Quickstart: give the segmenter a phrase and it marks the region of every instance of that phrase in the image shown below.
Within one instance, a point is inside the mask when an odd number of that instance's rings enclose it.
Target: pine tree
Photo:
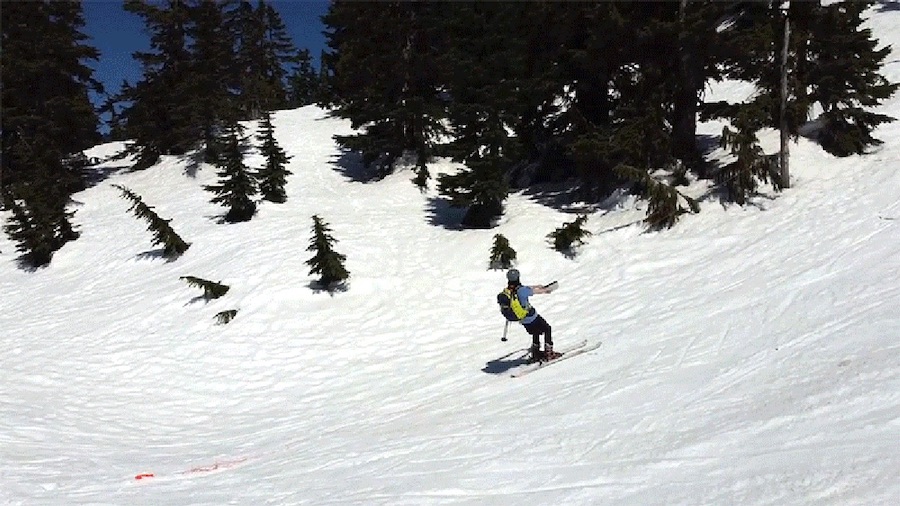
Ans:
[[[192,276],[181,276],[179,279],[185,280],[190,286],[202,289],[203,293],[202,299],[209,300],[220,298],[230,290],[230,286],[204,279]]]
[[[288,78],[289,90],[289,96],[288,105],[293,108],[306,106],[317,102],[319,94],[319,76],[313,67],[310,53],[308,49],[301,49],[296,56],[297,66]]]
[[[520,139],[514,133],[524,112],[519,96],[521,88],[526,86],[522,78],[524,49],[513,28],[522,16],[518,5],[491,3],[487,4],[461,4],[453,11],[454,15],[446,24],[454,42],[441,65],[450,68],[449,93],[454,97],[448,110],[454,140],[445,148],[454,160],[464,163],[467,168],[455,174],[441,176],[438,181],[440,193],[450,198],[451,206],[468,208],[461,223],[464,227],[489,228],[502,213],[509,187],[508,174],[524,155]]]
[[[263,109],[264,95],[258,83],[262,75],[264,28],[262,20],[257,14],[251,2],[246,0],[238,0],[226,3],[224,13],[224,21],[226,29],[230,32],[236,46],[229,77],[227,81],[230,88],[237,91],[237,100],[241,113],[241,117],[245,119],[256,119]]]
[[[92,76],[92,71],[83,61],[98,58],[97,49],[83,43],[89,38],[80,30],[85,25],[80,3],[37,1],[5,3],[0,10],[0,57],[3,69],[0,105],[0,135],[2,139],[2,154],[0,158],[0,208],[5,204],[13,211],[13,217],[4,229],[17,243],[17,249],[24,254],[20,259],[25,266],[37,267],[49,264],[54,252],[79,235],[71,224],[72,212],[66,209],[72,194],[85,188],[84,168],[87,161],[78,153],[99,141],[98,118],[89,97],[89,91],[103,93],[102,86]]]
[[[226,9],[225,23],[237,43],[237,51],[234,57],[231,84],[238,93],[238,100],[245,119],[259,119],[264,112],[284,107],[288,104],[287,80],[288,68],[301,62],[300,55],[297,51],[277,10],[261,0],[253,8],[252,2],[242,1],[234,2],[231,8]]]
[[[516,259],[517,255],[516,251],[511,247],[507,238],[501,234],[496,233],[491,251],[489,265],[491,269],[508,269],[512,266]]]
[[[274,136],[274,129],[271,119],[271,114],[267,111],[262,119],[261,130],[256,139],[261,143],[260,152],[266,159],[264,167],[257,172],[256,177],[258,181],[259,189],[263,199],[276,203],[284,203],[287,199],[285,188],[287,175],[293,174],[284,167],[290,159],[279,145]]]
[[[890,83],[878,72],[890,50],[889,46],[876,51],[877,41],[872,38],[870,30],[862,28],[862,14],[873,2],[844,2],[822,5],[820,1],[809,2],[791,2],[787,15],[791,24],[788,52],[788,89],[789,101],[784,112],[789,135],[796,138],[813,105],[818,103],[824,111],[819,120],[821,127],[816,135],[825,150],[838,156],[865,152],[866,148],[881,143],[870,134],[877,125],[894,120],[890,116],[865,111],[891,96],[900,85]],[[730,117],[745,116],[744,126],[756,126],[756,122],[746,122],[746,117],[762,118],[761,126],[779,127],[781,113],[779,68],[771,62],[777,61],[783,48],[784,12],[779,2],[747,2],[737,5],[738,23],[725,40],[730,48],[730,56],[724,60],[729,76],[755,82],[760,91],[753,101],[731,109]],[[742,132],[743,137],[756,132]]]
[[[671,47],[668,51],[646,51],[658,57],[657,66],[666,72],[665,86],[667,91],[669,107],[666,115],[671,127],[671,155],[680,162],[678,166],[681,170],[703,172],[705,167],[697,142],[697,123],[704,89],[709,81],[722,78],[718,62],[721,58],[721,24],[728,11],[728,2],[699,2],[687,0],[680,0],[677,5],[673,2],[646,3],[658,7],[651,29],[654,33],[652,44],[656,47]]]
[[[741,109],[734,123],[735,131],[726,126],[723,130],[720,143],[723,148],[729,149],[736,159],[722,167],[717,177],[718,181],[728,192],[728,199],[741,205],[746,203],[748,197],[754,193],[758,186],[758,181],[768,182],[770,178],[777,184],[778,178],[774,177],[775,166],[773,157],[765,155],[758,143],[756,136],[761,119],[753,117],[754,112],[758,112],[751,108]]]
[[[235,124],[228,127],[222,142],[223,150],[217,165],[220,169],[218,173],[220,184],[203,187],[216,195],[210,202],[227,207],[228,211],[224,217],[225,221],[231,223],[249,221],[256,212],[256,204],[252,198],[258,191],[256,183],[256,177],[244,163],[238,126]]]
[[[391,173],[397,160],[408,151],[414,153],[419,172],[431,155],[435,139],[443,130],[442,121],[446,104],[442,91],[441,70],[434,65],[444,46],[438,28],[445,5],[438,3],[407,2],[378,3],[333,2],[323,19],[327,28],[327,44],[333,50],[332,77],[328,80],[337,96],[335,115],[349,119],[359,134],[335,137],[342,148],[361,153],[365,167],[373,167],[380,178]],[[379,33],[374,40],[370,33]]]
[[[119,190],[123,197],[133,203],[129,209],[138,218],[148,222],[148,229],[153,235],[153,245],[163,245],[163,256],[171,260],[175,259],[187,251],[190,245],[179,236],[170,225],[171,219],[167,220],[160,217],[151,207],[144,203],[141,197],[126,187],[119,185],[112,185]]]
[[[61,248],[66,241],[76,239],[79,234],[72,229],[69,221],[73,213],[67,212],[59,217],[59,222],[47,221],[46,216],[50,214],[55,214],[53,210],[46,210],[40,201],[28,203],[23,200],[10,199],[9,204],[12,215],[4,228],[9,237],[16,242],[16,250],[22,254],[19,260],[21,265],[30,268],[36,268],[48,265],[51,261],[54,252]],[[68,227],[68,230],[60,230],[61,227]]]
[[[440,177],[438,189],[441,194],[449,197],[451,206],[466,209],[461,223],[463,227],[478,228],[491,228],[503,211],[503,203],[508,193],[508,185],[501,168],[502,162],[497,154],[483,157],[473,156],[468,159],[468,168],[454,174],[445,174]]]
[[[231,322],[235,318],[238,311],[234,309],[222,311],[216,314],[215,317],[216,320],[219,325],[223,325]]]
[[[821,117],[823,127],[819,135],[819,140],[825,150],[836,156],[845,156],[864,153],[869,146],[879,145],[883,142],[875,138],[870,134],[880,124],[895,121],[893,117],[868,111],[865,109],[876,106],[897,92],[900,83],[890,83],[879,71],[892,51],[890,45],[877,50],[878,41],[872,37],[871,30],[863,27],[862,13],[876,2],[842,2],[819,7],[808,49],[810,56],[809,75],[805,81],[812,87],[808,100],[820,103],[824,111]]]
[[[585,238],[591,236],[591,232],[587,231],[583,227],[587,220],[587,215],[578,216],[574,221],[566,223],[549,234],[548,238],[552,241],[554,250],[561,252],[569,258],[575,255],[573,248],[577,246],[585,243]]]
[[[134,53],[133,57],[143,66],[143,77],[135,84],[124,87],[120,92],[120,101],[130,104],[122,112],[126,127],[126,135],[134,141],[129,143],[127,152],[137,156],[136,168],[146,168],[156,163],[161,155],[171,154],[180,155],[195,147],[202,137],[202,130],[196,126],[196,117],[191,99],[192,84],[189,79],[192,64],[188,44],[188,32],[190,28],[190,8],[185,0],[167,0],[160,4],[139,0],[125,0],[124,9],[143,18],[147,29],[150,33],[150,51]]]
[[[644,223],[652,230],[659,230],[673,227],[680,216],[688,212],[698,213],[700,209],[697,201],[681,193],[671,186],[654,178],[645,170],[624,164],[620,164],[614,170],[621,178],[636,182],[642,197],[648,201],[648,206]],[[687,207],[681,204],[683,200]]]
[[[223,16],[223,8],[215,2],[202,1],[190,8],[189,12],[190,24],[187,32],[191,41],[188,47],[190,62],[189,76],[184,76],[188,87],[186,99],[190,102],[191,122],[199,132],[206,147],[205,162],[216,163],[220,148],[217,139],[223,126],[239,119],[236,100],[229,87],[229,80],[235,42],[225,27]]]
[[[264,72],[270,91],[268,99],[263,105],[265,110],[272,110],[285,107],[288,103],[288,88],[287,84],[288,68],[299,63],[301,56],[294,44],[280,15],[274,7],[260,0],[257,9],[262,16],[265,33],[265,57],[266,65]]]
[[[314,252],[314,256],[305,262],[311,267],[310,274],[320,274],[318,285],[329,290],[340,288],[344,281],[348,279],[350,275],[344,266],[345,256],[334,251],[333,246],[336,241],[332,235],[329,225],[316,215],[312,217],[314,223],[312,228],[313,236],[311,243],[307,250]]]

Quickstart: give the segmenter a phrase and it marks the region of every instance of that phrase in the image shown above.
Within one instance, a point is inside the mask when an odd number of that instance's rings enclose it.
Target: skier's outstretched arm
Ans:
[[[552,292],[552,289],[544,286],[542,285],[537,285],[533,286],[529,286],[533,291],[536,294],[548,294]]]

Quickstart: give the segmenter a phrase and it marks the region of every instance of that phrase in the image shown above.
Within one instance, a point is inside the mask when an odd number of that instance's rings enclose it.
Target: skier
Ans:
[[[545,294],[553,292],[554,284],[547,286],[525,286],[520,283],[520,272],[516,269],[510,269],[507,273],[508,286],[504,293],[515,294],[512,304],[517,299],[519,305],[518,310],[523,314],[518,320],[532,337],[532,345],[530,349],[531,361],[544,361],[558,358],[561,354],[554,352],[551,331],[551,327],[529,302],[529,296],[536,294]],[[544,351],[540,349],[540,340],[542,333],[544,337]]]

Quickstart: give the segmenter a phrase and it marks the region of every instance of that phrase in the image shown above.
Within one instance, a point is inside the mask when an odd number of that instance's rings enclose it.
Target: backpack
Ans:
[[[500,307],[501,314],[509,321],[516,322],[520,321],[530,313],[530,308],[523,307],[517,296],[517,290],[512,290],[508,287],[497,295],[497,301]]]

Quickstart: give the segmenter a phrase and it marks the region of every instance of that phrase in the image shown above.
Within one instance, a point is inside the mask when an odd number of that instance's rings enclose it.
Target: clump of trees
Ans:
[[[863,153],[880,142],[871,135],[875,127],[894,118],[868,111],[892,95],[900,84],[888,82],[880,72],[890,49],[882,48],[863,25],[863,13],[873,2],[824,3],[818,0],[807,2],[743,2],[651,2],[405,3],[372,4],[333,2],[325,19],[329,52],[325,61],[336,114],[349,120],[359,133],[336,138],[343,147],[360,152],[365,163],[388,175],[408,152],[417,162],[415,181],[422,185],[429,157],[439,153],[467,164],[460,173],[440,177],[438,191],[455,206],[466,210],[461,225],[476,228],[493,226],[504,211],[503,203],[510,190],[548,181],[575,181],[584,200],[601,200],[622,187],[649,201],[646,223],[651,230],[672,227],[684,212],[697,212],[698,205],[673,188],[690,180],[689,175],[716,180],[724,199],[742,204],[765,182],[780,188],[790,185],[785,144],[780,157],[763,156],[755,134],[766,126],[783,130],[785,139],[798,136],[815,105],[823,110],[815,136],[825,150],[837,156]],[[697,142],[697,121],[717,117],[731,123],[721,140],[740,157],[738,162],[717,169],[707,162]],[[702,93],[707,82],[729,78],[751,81],[759,92],[742,104],[704,103]],[[373,42],[369,35],[374,30],[384,36]]]
[[[8,209],[13,213],[3,229],[15,243],[22,265],[32,269],[50,264],[54,253],[80,235],[71,221],[74,213],[69,207],[71,195],[87,186],[85,167],[88,161],[79,153],[101,140],[97,130],[99,118],[90,101],[89,92],[103,93],[103,87],[93,76],[88,62],[99,58],[97,49],[85,43],[89,38],[84,32],[84,18],[81,4],[77,2],[34,1],[30,2],[5,2],[0,10],[0,65],[4,69],[0,91],[0,144],[0,209]]]
[[[267,2],[191,2],[179,0],[152,3],[138,0],[127,0],[124,9],[141,17],[150,35],[150,50],[134,54],[143,69],[143,76],[135,83],[124,83],[121,90],[107,106],[117,123],[112,126],[129,142],[128,152],[137,156],[137,168],[150,167],[164,154],[180,155],[205,145],[208,163],[216,160],[216,140],[224,129],[238,120],[257,120],[267,111],[292,106],[305,105],[316,92],[303,87],[318,86],[318,79],[310,64],[309,50],[296,50],[278,11]]]
[[[325,20],[328,47],[316,72],[309,51],[296,49],[277,10],[268,2],[125,1],[124,8],[142,19],[150,36],[150,49],[134,54],[142,69],[141,76],[104,100],[112,138],[125,139],[137,169],[151,167],[162,155],[183,155],[198,150],[222,170],[215,201],[228,208],[225,221],[245,221],[255,215],[255,194],[270,202],[284,202],[285,155],[274,142],[268,111],[318,102],[349,121],[357,133],[335,138],[342,148],[360,153],[364,164],[382,176],[392,173],[401,160],[412,160],[415,184],[424,189],[432,177],[427,166],[435,156],[447,156],[466,165],[460,172],[437,177],[437,191],[463,212],[462,226],[478,229],[497,225],[509,192],[546,182],[570,182],[584,201],[598,201],[625,187],[648,202],[646,225],[655,230],[672,227],[682,215],[700,207],[676,187],[698,177],[716,182],[724,200],[745,204],[763,185],[790,186],[786,140],[805,132],[835,157],[865,153],[880,143],[873,130],[895,119],[872,111],[900,88],[880,73],[891,48],[880,46],[863,21],[873,2],[734,2],[331,2]],[[2,93],[0,179],[0,206],[12,212],[4,230],[15,241],[23,263],[34,267],[49,264],[55,251],[80,235],[72,223],[71,195],[87,186],[83,150],[99,142],[98,117],[88,94],[105,92],[87,64],[99,55],[86,41],[81,3],[40,0],[6,3],[0,14],[4,70]],[[234,127],[239,121],[262,119],[261,148],[267,165],[255,173],[238,161]],[[715,168],[697,144],[697,122],[713,118],[729,123],[720,140],[736,157],[734,162]],[[740,79],[756,84],[757,93],[740,104],[706,103],[702,93],[708,81]],[[764,128],[779,128],[784,140],[778,157],[761,151],[756,134]]]

